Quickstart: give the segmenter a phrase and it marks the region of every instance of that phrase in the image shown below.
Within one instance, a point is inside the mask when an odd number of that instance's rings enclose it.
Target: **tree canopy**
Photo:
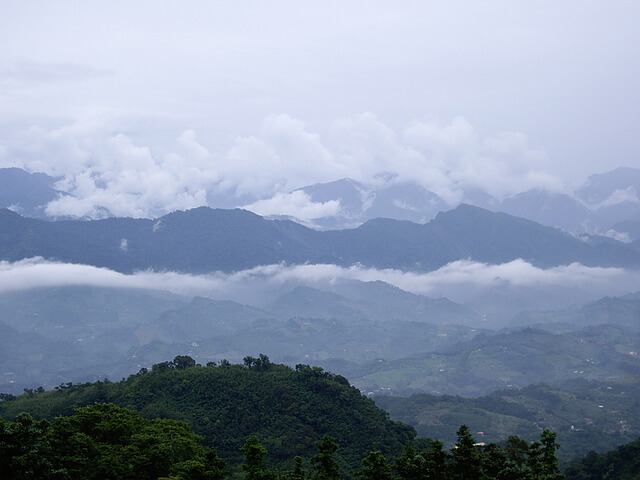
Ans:
[[[186,423],[168,419],[144,419],[135,411],[112,404],[97,404],[75,409],[71,416],[58,417],[51,421],[43,420],[37,421],[28,413],[21,413],[15,422],[0,421],[0,479],[29,479],[102,480],[155,480],[162,476],[183,480],[221,480],[226,476],[224,463],[213,450],[200,444],[202,438],[192,433]]]

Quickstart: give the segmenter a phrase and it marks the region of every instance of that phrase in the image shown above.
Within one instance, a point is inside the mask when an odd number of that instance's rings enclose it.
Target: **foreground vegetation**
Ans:
[[[615,450],[602,454],[591,452],[582,460],[571,465],[567,470],[567,480],[597,480],[606,479],[627,480],[636,480],[640,479],[640,439],[633,442],[620,446]]]
[[[73,416],[59,417],[50,422],[46,420],[36,421],[27,413],[20,414],[15,422],[6,422],[0,419],[0,479],[41,479],[88,480],[129,479],[150,480],[170,475],[183,479],[224,479],[224,464],[213,451],[201,445],[199,437],[192,433],[186,423],[167,419],[145,420],[135,411],[110,404],[99,404],[75,409]]]
[[[248,437],[256,434],[268,450],[273,464],[279,468],[291,468],[295,456],[310,457],[316,451],[315,442],[324,435],[331,435],[342,447],[339,462],[344,471],[352,472],[358,468],[361,459],[374,449],[389,457],[400,455],[404,445],[417,435],[412,427],[390,420],[387,413],[349,384],[345,378],[324,371],[318,367],[299,365],[294,368],[271,363],[264,354],[256,358],[247,356],[243,364],[231,364],[227,361],[201,366],[188,356],[178,356],[173,361],[156,364],[150,371],[143,370],[120,382],[103,381],[79,385],[65,384],[52,391],[27,390],[26,394],[0,402],[0,416],[13,420],[22,412],[29,412],[36,419],[51,419],[61,415],[71,415],[73,408],[100,403],[111,403],[138,411],[144,418],[163,418],[183,421],[189,424],[195,433],[202,436],[205,445],[215,448],[234,470],[243,460],[239,449]]]
[[[200,444],[201,437],[193,434],[186,423],[167,419],[146,420],[135,411],[111,404],[98,404],[75,409],[72,416],[36,421],[27,413],[20,414],[15,422],[0,421],[0,478],[9,480],[30,478],[76,480],[152,480],[164,478],[178,480],[223,480],[227,475],[225,464],[214,450]],[[408,443],[402,454],[391,462],[379,451],[371,451],[361,462],[361,468],[355,475],[362,480],[382,480],[445,479],[456,480],[511,479],[534,480],[561,479],[555,454],[557,447],[554,433],[544,430],[539,441],[529,445],[516,437],[511,437],[504,448],[492,444],[487,446],[476,444],[467,426],[459,428],[456,446],[448,453],[440,442],[430,442],[427,448],[418,451],[413,443]],[[243,455],[241,478],[248,480],[302,480],[306,478],[321,480],[339,480],[344,478],[337,454],[339,447],[332,437],[325,435],[316,443],[317,451],[308,461],[297,455],[293,460],[293,469],[286,472],[268,468],[266,448],[260,444],[257,436],[250,436],[239,449]]]
[[[420,432],[426,420],[441,422],[440,430],[426,430],[427,435],[447,442],[418,439],[412,427],[389,420],[390,416],[341,377],[307,365],[297,365],[295,369],[271,363],[264,354],[257,357],[246,357],[242,365],[233,365],[226,361],[200,366],[189,356],[177,356],[173,361],[157,364],[117,383],[106,381],[78,385],[62,384],[52,391],[26,389],[23,395],[0,394],[0,440],[0,479],[171,479],[175,480],[241,478],[245,480],[333,480],[356,478],[363,480],[491,480],[519,480],[560,479],[557,436],[548,429],[554,418],[569,414],[563,405],[572,401],[578,414],[584,406],[608,397],[607,408],[634,408],[636,383],[602,385],[586,382],[576,384],[563,393],[546,386],[501,392],[477,399],[420,395],[405,399],[391,398],[377,399],[398,416],[402,409],[406,418],[417,420]],[[604,478],[636,479],[640,461],[640,439],[606,454],[591,453],[565,470],[569,480],[592,480]],[[511,433],[495,439],[490,432],[477,432],[481,444],[472,436],[480,411],[495,415]],[[524,439],[506,419],[519,417],[536,423],[536,434],[528,430]],[[471,419],[470,428],[465,421],[452,438],[454,419]],[[588,449],[602,446],[587,439],[597,437],[594,431],[586,432]],[[603,420],[614,414],[599,408]],[[556,417],[540,417],[545,412]],[[588,419],[597,424],[599,417]],[[531,402],[522,404],[521,397]]]

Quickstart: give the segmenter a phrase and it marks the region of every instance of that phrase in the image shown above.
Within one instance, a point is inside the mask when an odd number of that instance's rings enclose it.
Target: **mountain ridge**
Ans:
[[[616,240],[591,245],[560,230],[538,224],[532,221],[463,204],[455,209],[438,214],[430,223],[423,224],[387,219],[372,220],[354,229],[323,231],[316,231],[287,220],[269,220],[247,211],[199,208],[171,213],[157,219],[110,218],[102,220],[49,222],[20,216],[7,210],[0,212],[0,260],[13,261],[34,257],[105,267],[127,274],[136,270],[177,271],[192,273],[232,272],[270,264],[334,264],[342,266],[362,265],[366,267],[421,271],[432,271],[458,259],[495,264],[521,259],[541,268],[578,263],[590,266],[636,268],[640,266],[640,253]]]
[[[500,211],[533,220],[547,226],[560,228],[574,234],[605,234],[615,237],[625,233],[632,240],[638,240],[637,227],[631,228],[625,225],[640,218],[640,168],[620,167],[608,172],[591,175],[574,187],[566,187],[562,192],[555,189],[534,188],[502,198],[497,198],[476,187],[461,187],[459,200],[448,201],[413,180],[400,180],[392,173],[379,175],[368,184],[350,178],[346,178],[304,186],[280,195],[292,195],[300,202],[300,195],[311,205],[333,204],[331,209],[317,209],[316,218],[311,218],[305,213],[298,219],[296,209],[289,211],[286,205],[274,210],[277,201],[264,211],[264,205],[272,200],[247,194],[207,192],[207,206],[227,209],[246,208],[271,218],[285,218],[319,229],[353,228],[369,220],[380,217],[424,223],[433,219],[439,211],[445,211],[465,202],[494,211]],[[0,169],[0,208],[10,208],[27,216],[51,220],[68,219],[72,216],[51,216],[47,214],[48,203],[72,194],[55,189],[59,179],[42,173],[31,173],[15,167]],[[98,218],[112,217],[109,211],[97,205]]]

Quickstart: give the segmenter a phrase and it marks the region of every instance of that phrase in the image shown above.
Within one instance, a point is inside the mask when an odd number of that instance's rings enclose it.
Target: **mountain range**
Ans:
[[[350,380],[365,391],[402,395],[420,392],[439,394],[445,393],[466,396],[484,395],[498,389],[522,387],[539,383],[560,383],[576,379],[600,379],[636,377],[639,366],[640,336],[638,326],[632,327],[602,324],[579,327],[557,333],[530,327],[510,331],[482,332],[472,338],[431,352],[390,361],[369,362],[361,368],[360,373],[350,372]]]
[[[445,299],[433,299],[409,293],[382,282],[341,281],[338,286],[342,294],[305,287],[296,287],[258,307],[222,300],[199,297],[192,298],[151,291],[78,286],[32,289],[0,294],[0,391],[16,392],[35,383],[51,388],[61,382],[103,378],[118,378],[134,370],[185,351],[204,362],[224,358],[239,362],[248,352],[264,349],[280,360],[294,364],[305,361],[319,361],[337,358],[342,362],[355,363],[380,358],[395,358],[424,351],[424,347],[435,348],[448,346],[457,341],[473,337],[478,330],[467,325],[479,322],[481,316],[469,308]]]
[[[429,272],[459,259],[499,265],[519,258],[541,268],[578,263],[589,266],[635,268],[640,266],[640,242],[627,244],[611,239],[604,241],[586,241],[554,228],[544,226],[528,220],[463,204],[453,210],[439,213],[430,223],[423,224],[387,219],[372,220],[354,229],[317,231],[291,221],[269,220],[244,210],[224,210],[202,207],[187,211],[174,212],[154,220],[148,219],[114,218],[90,221],[47,221],[23,217],[7,209],[0,210],[0,259],[13,262],[32,257],[104,267],[127,273],[139,270],[173,271],[195,273],[206,273],[216,271],[232,272],[269,264],[333,264],[343,266],[361,265],[365,267]]]
[[[562,192],[538,189],[523,192],[504,198],[496,198],[483,191],[467,189],[463,193],[462,202],[494,211],[500,211],[531,220],[547,226],[556,227],[575,234],[605,234],[625,241],[640,240],[640,169],[621,167],[609,172],[592,175],[582,182]],[[320,229],[337,229],[352,228],[375,218],[388,218],[423,223],[430,221],[440,212],[449,210],[458,204],[449,202],[415,182],[397,180],[393,174],[379,175],[375,183],[364,183],[348,178],[305,186],[290,193],[303,195],[314,204],[333,202],[340,207],[331,213],[303,221],[293,216],[288,218],[285,212],[270,212],[271,218],[287,218]],[[30,173],[17,168],[0,168],[0,208],[9,208],[25,216],[50,219],[46,209],[47,204],[57,198],[71,194],[57,189],[59,179],[40,173]],[[210,194],[207,199],[210,206],[228,209],[243,207],[252,208],[256,201],[269,200],[245,196],[238,198]],[[111,216],[107,210],[100,209],[104,216]]]
[[[244,209],[198,208],[166,214],[158,218],[119,218],[79,219],[47,217],[46,203],[67,193],[57,190],[57,179],[16,169],[0,169],[0,221],[0,271],[8,280],[0,290],[0,391],[14,393],[40,385],[61,390],[72,383],[120,378],[175,355],[189,355],[203,364],[228,359],[240,362],[248,353],[264,351],[277,361],[291,365],[313,363],[345,376],[366,395],[429,393],[473,397],[506,388],[502,393],[476,400],[477,405],[497,402],[486,416],[498,439],[521,427],[530,433],[553,417],[571,443],[601,407],[591,396],[575,422],[563,412],[573,397],[558,384],[598,380],[636,387],[640,346],[640,295],[634,281],[640,268],[640,214],[636,192],[640,191],[640,170],[622,169],[590,177],[586,183],[567,194],[537,190],[498,200],[480,192],[468,192],[468,201],[452,209],[437,195],[412,182],[397,183],[392,176],[373,186],[347,179],[305,187],[298,191],[314,202],[339,202],[339,213],[304,223],[284,216],[263,217]],[[478,418],[445,404],[463,405],[462,399],[424,397],[440,409],[433,431]],[[50,283],[31,282],[19,276],[23,267],[65,263],[51,266]],[[601,423],[608,439],[597,448],[609,448],[612,440],[627,441],[632,428],[621,422],[611,435],[609,421]],[[396,413],[410,407],[414,426],[423,425],[427,407],[395,400]],[[175,283],[204,282],[198,295],[162,286],[164,281]],[[547,399],[562,398],[562,411],[547,415]],[[624,283],[625,295],[604,293],[609,282]],[[70,266],[82,274],[68,285],[62,277]],[[113,283],[90,283],[91,275],[118,279]],[[470,278],[447,290],[447,282],[463,274]],[[139,278],[154,277],[154,287],[139,282]],[[548,387],[526,387],[539,381],[555,384]],[[625,412],[630,409],[624,392],[620,393]],[[414,292],[434,292],[447,291],[428,297]],[[515,274],[506,280],[500,276],[511,269]],[[575,403],[590,395],[581,390]],[[609,384],[596,387],[608,395]],[[166,413],[166,403],[152,407]],[[436,288],[425,288],[437,277]],[[464,289],[467,295],[448,295]]]
[[[523,387],[533,382],[559,382],[577,378],[598,379],[636,375],[640,348],[637,296],[610,297],[570,310],[583,313],[574,317],[564,312],[547,312],[542,325],[530,329],[523,320],[529,317],[531,324],[541,321],[541,315],[516,316],[512,323],[520,327],[496,331],[489,330],[477,312],[444,299],[433,299],[411,294],[381,282],[342,281],[335,287],[340,293],[299,286],[259,307],[201,297],[189,298],[160,292],[89,287],[43,288],[0,294],[0,391],[15,393],[38,384],[50,388],[63,382],[118,378],[174,355],[187,354],[204,363],[224,358],[240,362],[247,352],[268,351],[273,358],[291,365],[308,361],[344,375],[365,392],[404,394],[425,391],[471,396],[485,394],[508,385]]]

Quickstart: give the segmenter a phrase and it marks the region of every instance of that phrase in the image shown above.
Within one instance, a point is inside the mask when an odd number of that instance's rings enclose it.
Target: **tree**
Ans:
[[[416,452],[413,442],[407,444],[402,455],[396,459],[395,468],[399,476],[403,480],[444,480],[449,478],[449,464],[450,456],[444,449],[443,443],[439,441],[431,441],[426,449],[421,452]]]
[[[508,459],[512,461],[520,464],[524,463],[529,453],[529,447],[528,443],[524,440],[517,436],[509,436],[506,442],[504,449],[506,455]]]
[[[164,361],[166,362],[161,362],[157,364],[152,365],[152,371],[155,372],[160,372],[170,370],[175,368],[175,366],[172,362]]]
[[[556,441],[557,437],[555,433],[545,429],[541,434],[539,443],[536,442],[530,446],[530,467],[536,479],[545,480],[561,480],[565,478],[560,472],[556,452],[559,447]]]
[[[420,455],[424,458],[424,469],[426,472],[426,478],[433,480],[444,480],[449,478],[449,463],[450,456],[444,449],[444,444],[439,441],[432,441],[430,447]]]
[[[199,444],[202,438],[192,433],[186,423],[174,420],[162,419],[146,420],[134,411],[111,404],[97,404],[74,410],[74,414],[68,417],[58,417],[52,423],[47,433],[52,452],[50,456],[55,467],[61,472],[65,472],[64,480],[153,480],[170,475],[177,475],[180,480],[222,480],[224,476],[224,464],[213,450]],[[50,478],[43,476],[35,476],[30,478]]]
[[[317,480],[339,480],[342,478],[339,467],[334,458],[334,455],[339,447],[330,435],[324,435],[320,441],[315,443],[318,449],[318,453],[311,458],[311,462],[313,470],[313,477]]]
[[[476,447],[474,438],[472,436],[469,429],[466,425],[462,425],[457,432],[458,439],[451,454],[452,461],[451,465],[452,473],[452,478],[460,480],[479,480],[484,478],[481,466],[481,457],[480,450]]]
[[[391,469],[384,456],[380,451],[374,451],[369,453],[367,457],[362,460],[363,468],[355,474],[362,480],[393,480],[393,476],[391,472]]]
[[[281,479],[286,480],[305,480],[306,476],[306,472],[304,471],[302,466],[303,462],[303,458],[299,456],[294,456],[294,469],[285,473],[285,474],[280,476]]]
[[[54,466],[52,461],[53,457],[49,436],[50,424],[45,420],[35,421],[29,413],[20,413],[15,422],[8,422],[0,421],[0,479],[51,479],[60,478],[62,472]]]
[[[247,356],[243,358],[243,363],[245,368],[252,369],[260,371],[264,371],[269,369],[271,367],[271,363],[267,355],[260,354],[258,358]]]
[[[292,480],[304,480],[306,475],[305,474],[304,470],[302,468],[302,461],[303,461],[302,457],[298,456],[297,455],[294,459],[295,465],[290,477],[291,479]]]
[[[206,453],[203,459],[193,459],[174,465],[172,469],[173,474],[177,476],[180,480],[224,480],[226,477],[226,469],[225,464],[215,451],[209,449]]]
[[[192,367],[196,365],[195,360],[189,356],[183,355],[177,355],[173,360],[173,364],[175,368],[180,370]]]
[[[259,442],[257,436],[253,435],[248,438],[240,449],[243,453],[244,457],[244,461],[242,467],[245,473],[244,480],[271,480],[275,479],[276,475],[267,469],[266,459],[267,451]]]
[[[421,470],[417,461],[416,460],[418,455],[413,442],[409,442],[404,448],[402,455],[395,460],[394,467],[398,474],[402,480],[417,480],[421,478]]]
[[[524,480],[517,463],[509,460],[504,450],[494,443],[491,443],[483,449],[481,456],[483,474],[484,473],[488,479],[510,480]]]

